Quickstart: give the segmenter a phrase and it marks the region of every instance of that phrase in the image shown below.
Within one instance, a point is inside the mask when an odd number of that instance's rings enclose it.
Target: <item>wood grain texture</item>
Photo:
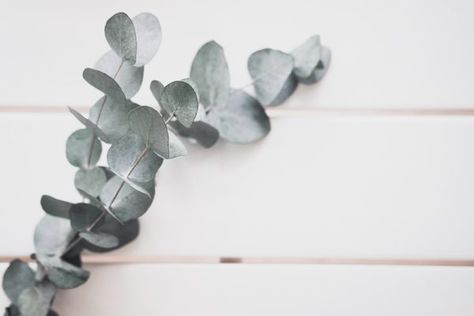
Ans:
[[[57,297],[55,305],[61,315],[72,316],[86,315],[96,316],[109,315],[124,316],[146,314],[178,316],[203,315],[215,316],[260,315],[339,315],[402,315],[407,316],[430,315],[436,316],[447,315],[468,316],[474,312],[474,302],[471,297],[474,290],[474,270],[465,268],[380,267],[288,266],[235,266],[131,265],[112,265],[108,266],[87,266],[92,272],[92,278],[81,288],[63,291]],[[5,306],[6,300],[1,293],[0,304]]]
[[[473,220],[474,152],[473,148],[474,122],[468,117],[391,118],[377,117],[311,117],[307,118],[274,118],[273,131],[267,139],[254,145],[240,146],[222,143],[210,150],[192,147],[189,156],[165,163],[159,173],[156,201],[141,222],[142,234],[133,244],[114,253],[119,256],[237,256],[393,259],[450,259],[473,260]],[[69,133],[80,126],[67,114],[5,114],[0,116],[0,126],[6,155],[0,156],[0,163],[6,166],[0,188],[4,192],[5,220],[0,221],[1,255],[26,255],[32,251],[32,234],[34,226],[42,213],[39,204],[41,194],[51,194],[58,198],[74,201],[80,200],[72,185],[74,169],[68,165],[64,156],[64,143]]]
[[[93,104],[100,95],[81,79],[82,68],[93,66],[97,59],[108,49],[103,32],[106,19],[118,11],[126,11],[132,16],[143,11],[149,11],[159,16],[163,29],[163,42],[157,57],[145,71],[145,84],[156,78],[165,83],[188,76],[192,58],[199,47],[207,41],[214,39],[221,43],[229,61],[233,87],[242,87],[250,81],[246,67],[247,58],[253,52],[266,46],[289,51],[315,33],[321,34],[323,43],[333,50],[333,60],[326,78],[316,86],[300,87],[288,106],[303,107],[321,106],[330,107],[443,107],[448,105],[455,107],[474,107],[474,71],[474,44],[472,40],[474,29],[474,3],[469,0],[437,1],[423,0],[382,1],[372,0],[323,0],[263,1],[243,0],[236,2],[213,0],[196,1],[178,0],[136,0],[98,1],[88,0],[72,3],[56,0],[46,0],[41,2],[5,1],[0,2],[0,35],[3,43],[0,58],[5,61],[0,72],[1,104],[40,105]],[[155,104],[146,86],[136,100],[145,104]]]

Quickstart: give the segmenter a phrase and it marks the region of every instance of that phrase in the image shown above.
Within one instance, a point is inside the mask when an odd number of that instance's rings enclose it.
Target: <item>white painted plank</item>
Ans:
[[[88,315],[155,315],[181,316],[194,315],[224,315],[228,316],[239,315],[309,315],[341,316],[346,315],[391,315],[404,316],[433,315],[450,315],[465,316],[474,314],[474,270],[467,268],[438,268],[323,266],[253,266],[133,265],[129,265],[91,266],[92,274],[90,281],[78,289],[60,292],[56,300],[55,307],[63,316]],[[0,305],[7,305],[6,299],[0,298]]]
[[[137,241],[118,252],[127,255],[299,256],[338,257],[473,259],[474,188],[474,119],[467,117],[427,117],[423,118],[343,117],[322,116],[310,118],[279,118],[273,120],[273,132],[262,142],[247,146],[223,144],[209,150],[195,148],[187,157],[165,163],[159,174],[155,203],[142,220],[142,234]],[[27,254],[32,251],[32,234],[34,226],[41,214],[39,198],[44,193],[72,201],[80,200],[72,186],[74,169],[68,165],[64,156],[65,138],[79,125],[67,114],[45,115],[4,114],[0,116],[0,128],[3,150],[0,161],[3,168],[1,186],[3,211],[0,222],[0,254]]]
[[[474,44],[472,40],[474,33],[474,2],[467,0],[437,1],[425,0],[381,1],[319,0],[265,1],[243,0],[233,2],[216,0],[195,1],[177,0],[127,0],[105,1],[85,0],[72,3],[59,0],[39,1],[0,1],[0,35],[2,39],[0,83],[2,89],[0,104],[55,105],[83,104],[92,106],[98,94],[81,79],[82,68],[93,65],[107,48],[102,30],[106,19],[117,11],[126,11],[132,15],[145,11],[153,12],[161,18],[164,34],[159,55],[146,71],[145,83],[155,78],[167,82],[187,76],[192,58],[200,45],[211,39],[219,41],[225,48],[230,64],[233,85],[238,88],[249,81],[246,69],[246,59],[251,52],[268,46],[285,50],[291,49],[313,33],[319,33],[324,41],[333,51],[333,62],[327,77],[319,86],[301,88],[290,102],[293,106],[398,107],[447,107],[474,106],[474,71]],[[144,90],[137,100],[143,102],[152,102],[151,94]]]

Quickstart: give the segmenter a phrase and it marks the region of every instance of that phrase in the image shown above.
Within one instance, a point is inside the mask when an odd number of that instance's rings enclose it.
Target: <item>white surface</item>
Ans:
[[[233,86],[239,87],[249,82],[246,67],[247,56],[254,51],[267,46],[289,51],[311,35],[318,33],[333,52],[333,62],[327,76],[318,87],[302,87],[290,101],[291,106],[306,107],[323,106],[368,107],[443,107],[474,106],[474,58],[474,18],[474,2],[470,0],[401,0],[382,1],[372,0],[310,0],[272,1],[243,0],[237,1],[207,0],[194,1],[176,0],[126,0],[104,1],[93,0],[71,1],[53,0],[37,1],[0,1],[0,36],[2,43],[0,58],[3,62],[0,74],[0,104],[13,105],[92,105],[100,95],[83,81],[81,75],[84,67],[91,66],[108,48],[102,32],[106,19],[117,11],[127,11],[131,16],[147,10],[160,18],[164,32],[162,46],[156,58],[145,71],[145,88],[136,101],[153,102],[147,87],[152,78],[167,82],[188,76],[191,61],[198,48],[206,41],[214,39],[223,45],[230,64]]]
[[[154,205],[142,219],[142,233],[138,240],[120,251],[128,255],[229,255],[310,256],[474,259],[473,205],[474,169],[474,118],[464,117],[391,118],[375,117],[344,117],[323,116],[306,118],[273,118],[273,130],[267,139],[254,145],[242,146],[223,144],[209,150],[195,149],[187,157],[166,162],[160,169]],[[68,135],[80,125],[67,114],[49,115],[4,114],[0,116],[0,130],[6,155],[0,156],[0,164],[6,166],[0,188],[4,195],[2,201],[5,206],[4,220],[0,221],[0,254],[27,254],[32,251],[31,233],[42,212],[39,205],[40,194],[48,194],[74,202],[79,200],[72,183],[74,168],[68,164],[64,156],[64,142]]]
[[[141,315],[190,316],[198,315],[217,316],[265,315],[284,316],[291,315],[308,316],[362,315],[366,316],[393,315],[417,316],[422,315],[439,316],[443,315],[470,316],[474,311],[474,301],[471,296],[474,291],[474,270],[463,268],[356,267],[324,266],[211,266],[179,265],[133,265],[127,266],[92,266],[92,277],[86,285],[75,290],[62,291],[56,300],[56,309],[64,316],[98,316],[111,315],[118,316]]]

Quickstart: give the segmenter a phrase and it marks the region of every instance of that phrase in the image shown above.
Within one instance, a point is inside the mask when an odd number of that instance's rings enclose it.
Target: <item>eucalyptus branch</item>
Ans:
[[[206,148],[213,146],[219,138],[234,143],[250,143],[260,140],[270,132],[270,122],[263,106],[280,104],[293,93],[298,83],[310,84],[319,81],[327,70],[330,58],[330,50],[319,44],[319,37],[313,36],[289,54],[271,49],[258,50],[249,57],[248,68],[255,91],[254,97],[244,92],[245,87],[231,90],[228,65],[222,47],[214,41],[206,43],[198,50],[191,67],[190,78],[171,82],[165,86],[158,81],[151,81],[150,90],[160,105],[162,114],[151,107],[136,104],[130,100],[139,90],[143,79],[144,65],[151,61],[161,44],[161,26],[156,16],[143,12],[132,19],[124,13],[117,13],[108,20],[105,27],[105,36],[111,48],[96,64],[97,69],[86,68],[83,73],[84,80],[105,95],[91,108],[88,118],[71,109],[71,113],[85,126],[69,135],[66,145],[66,156],[69,162],[78,169],[74,181],[75,186],[87,203],[71,203],[43,195],[41,205],[46,214],[38,224],[35,231],[35,254],[31,256],[39,263],[36,274],[28,264],[19,260],[13,261],[4,274],[3,287],[12,304],[6,310],[6,316],[55,316],[52,306],[57,290],[75,288],[88,280],[89,272],[81,268],[80,256],[83,249],[102,252],[119,248],[134,240],[139,232],[138,218],[149,209],[154,198],[156,175],[164,160],[184,156],[188,151],[180,137],[193,139]],[[102,141],[111,145],[107,153],[107,166],[97,166],[102,150]],[[200,106],[204,107],[205,113],[197,114]]]

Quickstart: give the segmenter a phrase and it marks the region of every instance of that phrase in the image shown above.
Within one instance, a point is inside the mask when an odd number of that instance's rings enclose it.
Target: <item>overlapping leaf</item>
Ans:
[[[83,77],[89,84],[102,92],[109,97],[117,100],[122,101],[126,100],[126,97],[119,84],[111,77],[107,74],[101,71],[94,69],[90,68],[86,68],[83,72]]]
[[[95,135],[90,129],[82,129],[76,131],[72,134],[71,134],[67,140],[66,147],[66,156],[68,161],[74,166],[81,168],[89,168],[95,165],[99,159],[102,150],[102,146],[100,142]]]
[[[178,122],[170,122],[170,126],[181,136],[195,141],[205,148],[209,148],[213,146],[217,142],[219,138],[219,134],[218,130],[209,124],[203,121],[196,121],[192,123],[191,128],[187,128]]]
[[[56,287],[64,289],[68,289],[77,287],[86,282],[89,277],[90,273],[87,271],[68,263],[56,256],[44,256],[40,255],[42,256],[38,256],[38,261],[43,265],[46,270],[49,279]]]
[[[137,38],[133,22],[128,15],[122,12],[119,12],[111,17],[106,23],[105,28],[105,34],[107,41],[111,47],[116,53],[119,56],[132,64],[135,64],[137,57]]]
[[[35,272],[30,268],[28,264],[20,260],[16,259],[17,260],[12,261],[7,269],[4,274],[2,284],[4,291],[12,303],[17,304],[18,299],[23,290],[34,286],[35,282]]]
[[[45,215],[41,220],[36,227],[34,235],[34,243],[37,254],[55,256],[61,255],[74,236],[74,232],[71,227],[70,222],[66,219],[49,215]]]
[[[107,180],[106,174],[103,168],[97,167],[89,169],[79,169],[76,173],[74,180],[74,184],[76,188],[81,192],[87,192],[89,196],[93,196],[95,197],[99,196],[101,191]]]
[[[193,61],[190,74],[190,77],[197,86],[199,97],[199,101],[207,108],[215,106],[225,105],[229,96],[230,86],[230,77],[227,63],[222,47],[214,41],[210,41],[203,45],[198,51]]]
[[[198,101],[196,93],[191,85],[183,81],[174,81],[163,88],[162,93],[160,93],[159,103],[167,113],[169,117],[176,117],[177,120],[186,127],[190,127],[196,116],[198,109]]]
[[[43,195],[41,198],[40,204],[45,212],[50,215],[59,217],[67,219],[69,218],[69,212],[73,204],[71,204],[71,203],[54,198],[48,195]]]

